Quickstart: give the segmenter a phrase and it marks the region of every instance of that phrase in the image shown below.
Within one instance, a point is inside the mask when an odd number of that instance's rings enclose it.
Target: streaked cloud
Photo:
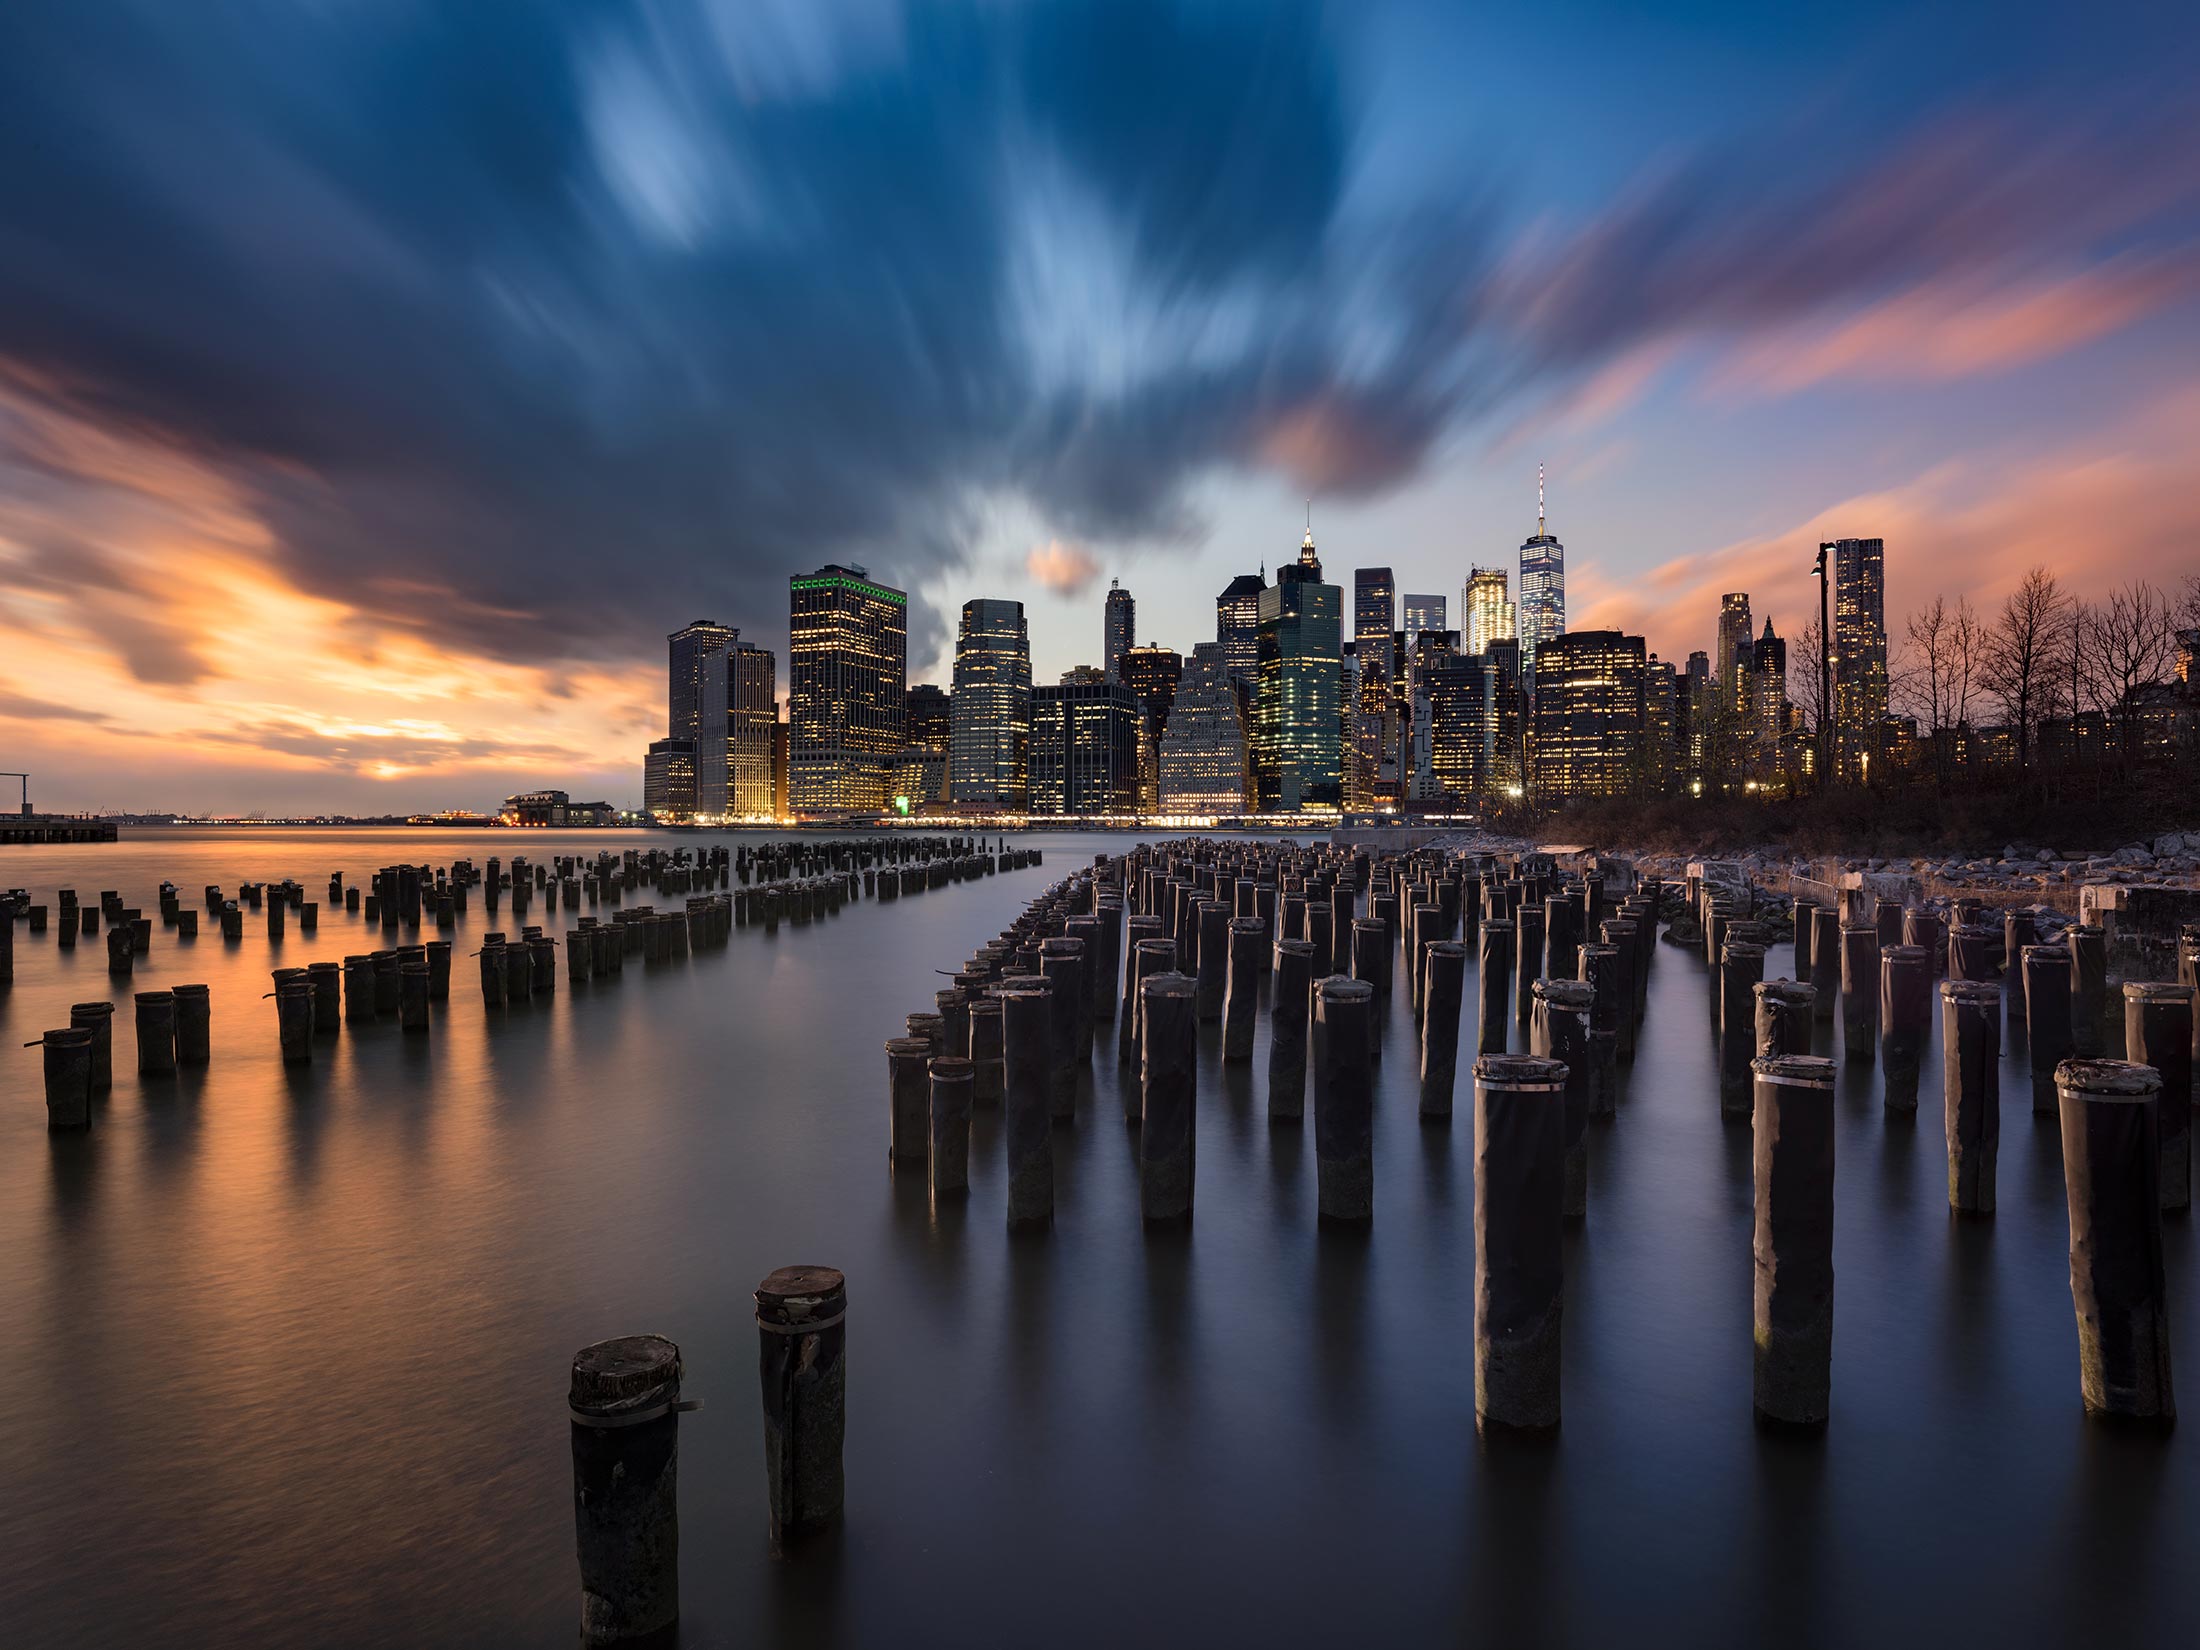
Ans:
[[[1074,596],[1082,593],[1096,581],[1101,572],[1100,564],[1089,551],[1079,545],[1054,540],[1032,547],[1025,558],[1025,571],[1034,582],[1057,595]]]

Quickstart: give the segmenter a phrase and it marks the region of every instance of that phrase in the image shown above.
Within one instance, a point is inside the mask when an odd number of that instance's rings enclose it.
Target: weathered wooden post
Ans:
[[[1258,916],[1232,918],[1228,930],[1226,993],[1223,1020],[1222,1053],[1227,1063],[1249,1063],[1253,1052],[1257,1007],[1262,979],[1261,959],[1266,947],[1264,928]]]
[[[112,1050],[114,1005],[108,1001],[72,1004],[70,1011],[70,1027],[91,1033],[89,1088],[94,1095],[109,1092],[112,1086]]]
[[[106,938],[108,958],[108,971],[111,977],[128,977],[133,973],[135,956],[130,931],[125,927],[118,925],[108,930]]]
[[[302,969],[277,971],[273,994],[277,1012],[279,1044],[283,1060],[291,1064],[310,1063],[312,1055],[312,1037],[314,988]]]
[[[969,1152],[975,1069],[969,1058],[942,1055],[929,1061],[929,1147],[927,1184],[929,1201],[934,1208],[967,1194]]]
[[[755,1290],[767,1481],[772,1537],[776,1544],[829,1525],[841,1517],[844,1501],[846,1286],[842,1272],[823,1266],[796,1266],[773,1271]]]
[[[1120,1084],[1122,1103],[1127,1120],[1138,1121],[1140,1114],[1139,1092],[1135,1069],[1140,1056],[1140,990],[1144,979],[1155,974],[1177,972],[1177,951],[1175,941],[1162,935],[1137,940],[1131,959],[1132,983],[1124,1019],[1132,1044],[1129,1058],[1133,1066],[1132,1080]]]
[[[1870,1062],[1877,1039],[1880,965],[1879,933],[1874,923],[1844,922],[1840,929],[1841,1005],[1845,1055],[1849,1060]]]
[[[1946,964],[1946,944],[1945,925],[1938,914],[1922,908],[1907,908],[1904,913],[1903,943],[1924,951],[1929,978],[1936,977]]]
[[[1534,980],[1538,977],[1544,949],[1544,911],[1542,905],[1524,903],[1516,915],[1514,938],[1514,970],[1515,1014],[1517,1022],[1523,1029],[1529,1025],[1532,1014]]]
[[[1475,1403],[1478,1426],[1545,1430],[1559,1424],[1563,1275],[1564,1092],[1568,1075],[1562,1063],[1538,1057],[1485,1054],[1474,1061],[1475,1099],[1474,1231],[1476,1260],[1474,1326]]]
[[[1814,1011],[1819,1024],[1832,1024],[1842,981],[1842,945],[1840,916],[1837,909],[1818,907],[1813,909],[1811,971],[1810,979],[1816,991]]]
[[[1979,923],[1963,923],[1949,931],[1948,977],[1965,981],[1997,981],[1999,974],[1995,953],[2000,936],[1996,930]]]
[[[1593,1076],[1589,1063],[1588,1041],[1594,989],[1576,980],[1539,979],[1534,984],[1530,1039],[1530,1054],[1562,1064],[1567,1072],[1563,1109],[1563,1214],[1569,1218],[1585,1217],[1587,1195],[1586,1130]]]
[[[1830,1414],[1830,1360],[1833,1325],[1833,1258],[1835,1130],[1832,1060],[1809,1056],[1773,1056],[1755,1061],[1753,1131],[1755,1319],[1753,1409],[1766,1420],[1792,1426],[1821,1426]]]
[[[2162,1081],[2161,1094],[2157,1109],[2160,1164],[2160,1199],[2163,1210],[2185,1210],[2191,1205],[2191,1152],[2193,996],[2184,985],[2161,982],[2127,982],[2123,987],[2127,1060],[2156,1070]]]
[[[2068,950],[2060,945],[2030,945],[2023,949],[2020,964],[2023,994],[2026,1000],[2025,1022],[2028,1062],[2031,1074],[2032,1110],[2035,1115],[2056,1115],[2060,1112],[2054,1072],[2063,1061],[2074,1056],[2073,1021],[2070,1006],[2072,972]]]
[[[42,1037],[43,1080],[49,1132],[68,1132],[90,1128],[91,1119],[93,1031],[86,1027],[73,1026],[47,1030]],[[0,911],[0,929],[6,928],[9,918]]]
[[[1355,887],[1348,868],[1340,883],[1330,890],[1331,971],[1337,975],[1348,975],[1351,967],[1351,936],[1354,917]]]
[[[1369,1221],[1372,1214],[1372,1079],[1375,990],[1371,983],[1334,974],[1318,982],[1314,991],[1313,1040],[1318,1208],[1321,1218],[1349,1222]]]
[[[976,1105],[999,1105],[1005,1091],[1002,1007],[998,997],[986,995],[971,999],[967,1007],[969,1034],[969,1058],[973,1067],[973,1100]]]
[[[2171,1423],[2175,1416],[2159,1185],[2160,1074],[2131,1062],[2073,1059],[2058,1067],[2057,1080],[2069,1227],[2070,1274],[2078,1331],[2083,1401],[2088,1414]]]
[[[1148,940],[1164,938],[1164,923],[1158,915],[1141,914],[1129,917],[1121,988],[1122,998],[1118,1020],[1118,1058],[1121,1063],[1134,1062],[1138,1055],[1136,1020],[1138,982],[1140,977],[1139,947]],[[1169,972],[1174,970],[1174,946],[1171,942]],[[1125,1110],[1130,1109],[1126,1099]]]
[[[1750,1116],[1753,1108],[1753,1061],[1756,1056],[1756,987],[1762,983],[1765,947],[1750,941],[1728,940],[1724,945],[1716,984],[1720,994],[1719,1037],[1719,1094],[1722,1114],[1735,1117]],[[1813,1005],[1824,994],[1813,985]]]
[[[175,1002],[171,991],[159,990],[135,993],[135,1023],[137,1050],[137,1069],[141,1075],[170,1075],[176,1071],[175,1020]]]
[[[885,1045],[889,1067],[890,1115],[889,1164],[925,1162],[928,1149],[929,1062],[933,1053],[929,1040],[914,1035],[888,1039]]]
[[[2081,1058],[2099,1055],[2103,1046],[2103,1026],[2107,1004],[2105,931],[2097,925],[2074,925],[2065,932],[2071,960],[2071,1012],[2074,1051]]]
[[[1051,989],[1045,979],[1025,979],[1002,988],[1005,1080],[1004,1130],[1008,1168],[1008,1222],[1011,1227],[1048,1224],[1052,1218],[1054,1198],[1051,1126],[1052,1015]]]
[[[1423,1006],[1419,1112],[1423,1118],[1448,1118],[1452,1116],[1462,1007],[1466,947],[1458,941],[1436,940],[1422,947],[1424,976],[1420,994]]]
[[[1950,979],[1941,983],[1945,1131],[1949,1204],[1959,1214],[1992,1214],[1996,1207],[1996,1174],[2000,1128],[1998,1074],[2002,1009],[2000,986],[1986,981]]]
[[[1492,917],[1480,926],[1478,977],[1478,1028],[1476,1049],[1477,1055],[1504,1054],[1508,1037],[1509,997],[1513,970],[1512,949],[1514,930],[1510,919]]]
[[[1074,1117],[1077,1088],[1078,1046],[1080,1035],[1090,1035],[1090,1017],[1086,1007],[1083,941],[1056,935],[1041,942],[1041,974],[1050,983],[1053,1038],[1051,1058],[1051,1116],[1060,1119]]]
[[[1222,1016],[1229,952],[1229,927],[1232,920],[1227,906],[1214,901],[1202,901],[1196,908],[1197,951],[1195,959],[1198,1019],[1202,1022],[1218,1021]]]
[[[1755,987],[1755,1057],[1809,1054],[1812,1037],[1814,986],[1785,978],[1762,982]]]
[[[1139,1141],[1141,1208],[1145,1221],[1177,1220],[1191,1216],[1194,1196],[1196,1131],[1197,980],[1176,972],[1151,975],[1141,983],[1141,1033],[1140,1088],[1142,1123]]]
[[[1379,993],[1387,995],[1390,988],[1391,950],[1389,931],[1383,922],[1374,918],[1357,918],[1351,925],[1351,976],[1369,984]]]
[[[1934,974],[1929,953],[1921,946],[1907,944],[1882,950],[1880,995],[1881,1061],[1885,1110],[1910,1113],[1916,1110],[1919,1071],[1930,1034],[1930,996]]]
[[[1616,1117],[1618,1031],[1628,1015],[1628,1007],[1622,994],[1622,953],[1614,946],[1600,940],[1585,942],[1577,948],[1578,978],[1591,987],[1593,998],[1585,1054],[1591,1071],[1588,1092],[1589,1116]]]
[[[402,963],[399,973],[400,995],[399,1015],[401,1029],[407,1034],[425,1034],[429,1029],[429,969],[425,959]],[[310,1036],[310,1012],[308,1022]]]
[[[1315,947],[1304,939],[1280,938],[1274,945],[1274,999],[1271,1012],[1271,1037],[1268,1070],[1268,1115],[1270,1122],[1301,1120],[1303,1116]]]

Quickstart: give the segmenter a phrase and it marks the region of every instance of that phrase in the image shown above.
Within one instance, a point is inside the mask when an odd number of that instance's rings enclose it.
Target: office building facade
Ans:
[[[710,656],[738,644],[738,628],[701,618],[668,635],[668,737],[697,742],[703,735],[701,710],[704,703],[702,673]]]
[[[886,811],[894,761],[904,745],[906,674],[906,593],[875,581],[859,566],[828,565],[814,573],[790,578],[789,802],[796,814]]]
[[[1139,809],[1151,814],[1158,809],[1160,748],[1183,669],[1183,659],[1174,649],[1150,645],[1128,649],[1121,662],[1120,677],[1139,707]]]
[[[1129,687],[1091,667],[1077,667],[1055,684],[1033,690],[1030,775],[1031,812],[1036,815],[1089,817],[1130,815],[1137,810],[1139,707]]]
[[[1643,769],[1646,655],[1643,638],[1606,630],[1568,632],[1543,643],[1534,680],[1530,750],[1532,786],[1539,801],[1626,795],[1647,788]]]
[[[1889,708],[1888,649],[1884,618],[1884,541],[1875,538],[1834,540],[1820,547],[1831,555],[1833,616],[1831,697],[1834,723],[1836,773],[1845,780],[1866,777],[1869,754],[1878,743]]]
[[[1235,816],[1250,812],[1253,804],[1249,733],[1243,708],[1243,696],[1232,681],[1224,647],[1219,643],[1199,643],[1185,663],[1160,748],[1159,808],[1164,815]]]
[[[1257,682],[1261,594],[1267,589],[1264,566],[1257,575],[1238,575],[1217,599],[1216,642],[1223,648],[1226,665],[1233,680],[1250,691]]]
[[[1110,681],[1120,680],[1121,659],[1135,644],[1135,601],[1130,592],[1121,588],[1119,582],[1112,579],[1105,606],[1103,648],[1105,678]]]
[[[1461,621],[1461,650],[1468,655],[1486,654],[1492,642],[1517,639],[1518,633],[1516,611],[1510,595],[1506,570],[1473,567],[1462,590]]]
[[[1022,603],[1009,600],[981,599],[964,603],[958,634],[951,699],[948,795],[957,806],[1021,811],[1028,806],[1032,692],[1032,678],[1027,625]]]
[[[1339,808],[1344,800],[1340,736],[1342,620],[1342,590],[1325,580],[1310,530],[1295,562],[1280,567],[1276,583],[1261,592],[1259,605],[1258,668],[1254,722],[1254,764],[1259,805],[1263,811],[1293,813],[1305,808]]]

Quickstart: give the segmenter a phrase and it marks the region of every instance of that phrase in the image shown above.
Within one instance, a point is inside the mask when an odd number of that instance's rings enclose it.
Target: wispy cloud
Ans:
[[[1080,545],[1054,540],[1033,547],[1026,553],[1025,572],[1036,584],[1058,595],[1075,596],[1089,588],[1100,575],[1101,567],[1092,554]]]

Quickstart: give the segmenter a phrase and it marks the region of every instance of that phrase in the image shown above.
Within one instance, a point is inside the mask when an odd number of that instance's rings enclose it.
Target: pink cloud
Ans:
[[[1101,570],[1098,561],[1083,546],[1051,539],[1046,544],[1033,546],[1026,556],[1026,572],[1031,579],[1044,588],[1064,596],[1073,596],[1081,593],[1097,579]]]

